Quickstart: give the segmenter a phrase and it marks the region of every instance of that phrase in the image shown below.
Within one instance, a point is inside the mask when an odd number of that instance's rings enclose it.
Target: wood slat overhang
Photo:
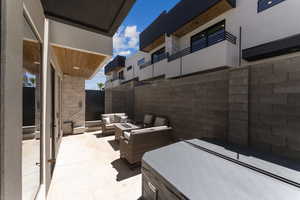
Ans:
[[[72,76],[82,77],[86,79],[90,79],[98,70],[101,64],[105,61],[107,57],[103,55],[96,54],[94,53],[71,49],[59,46],[53,45],[52,44],[52,48],[56,57],[57,62],[59,65],[63,74],[69,75]]]
[[[142,49],[141,50],[148,53],[154,49],[165,43],[165,35],[161,35],[158,39],[155,40],[150,44],[144,48]]]
[[[203,25],[219,16],[229,10],[233,8],[233,7],[227,0],[223,0],[213,6],[203,13],[196,17],[180,28],[172,34],[178,37],[181,37]]]

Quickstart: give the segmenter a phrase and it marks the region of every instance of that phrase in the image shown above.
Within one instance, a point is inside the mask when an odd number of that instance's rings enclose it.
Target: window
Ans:
[[[223,21],[191,37],[191,52],[194,52],[212,45],[224,40],[225,38],[225,21]]]
[[[124,79],[124,71],[123,70],[119,72],[118,75],[119,79],[122,80]]]
[[[261,12],[278,4],[286,0],[258,0],[258,12]]]
[[[202,32],[196,35],[191,38],[191,51],[193,52],[201,49],[206,47],[207,45],[207,40],[206,33],[204,32]]]
[[[152,53],[151,57],[152,63],[158,62],[159,61],[165,58],[165,47],[162,48],[157,51],[153,53]]]
[[[145,63],[145,58],[141,58],[143,59],[138,60],[137,65],[138,63],[138,67],[139,66]]]
[[[127,71],[130,71],[132,68],[132,66],[128,66],[130,67],[127,67]]]

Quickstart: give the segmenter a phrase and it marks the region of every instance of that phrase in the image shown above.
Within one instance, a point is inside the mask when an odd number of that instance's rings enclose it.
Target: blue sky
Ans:
[[[113,39],[114,55],[120,55],[129,56],[133,54],[138,50],[139,44],[139,34],[159,16],[162,11],[171,9],[174,5],[181,0],[136,0],[135,4],[124,21],[115,35]],[[86,81],[86,89],[97,89],[97,82],[105,82],[105,77],[102,69],[92,80]]]

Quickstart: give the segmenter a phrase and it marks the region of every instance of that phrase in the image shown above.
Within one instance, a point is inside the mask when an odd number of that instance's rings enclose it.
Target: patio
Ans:
[[[130,200],[137,199],[141,196],[141,175],[139,169],[131,170],[128,167],[123,161],[119,159],[119,148],[114,140],[114,136],[102,137],[101,132],[91,132],[85,134],[63,137],[57,160],[57,164],[53,176],[48,197],[49,200],[60,200],[70,199],[74,200],[79,199],[91,200],[106,199]]]

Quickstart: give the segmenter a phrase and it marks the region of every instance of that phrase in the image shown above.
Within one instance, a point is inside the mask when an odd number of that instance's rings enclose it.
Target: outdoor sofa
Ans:
[[[120,158],[125,159],[128,163],[132,165],[140,163],[144,153],[170,144],[173,142],[172,132],[172,128],[168,126],[168,119],[161,117],[156,117],[153,127],[129,131],[129,132],[125,131],[123,136],[121,137],[120,144]]]
[[[110,114],[102,114],[102,133],[105,134],[113,134],[115,131],[115,123],[126,123],[128,118],[128,116],[124,113],[112,113]]]

